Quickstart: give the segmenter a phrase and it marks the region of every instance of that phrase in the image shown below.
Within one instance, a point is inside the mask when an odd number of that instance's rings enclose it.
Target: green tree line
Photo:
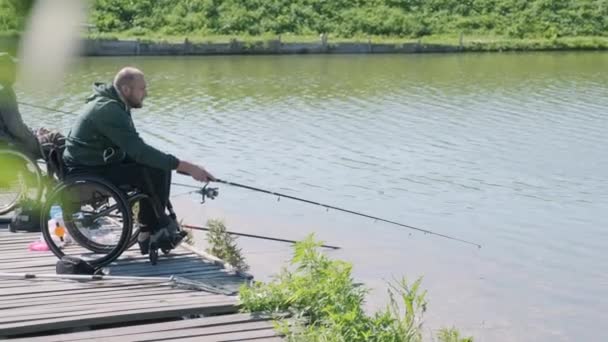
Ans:
[[[324,33],[342,37],[349,37],[362,35],[410,37],[451,34],[470,34],[497,35],[516,38],[543,38],[593,36],[606,36],[608,31],[608,0],[93,0],[90,20],[102,33],[131,32],[142,35],[152,32],[168,35],[181,35],[185,34],[212,35],[240,34],[247,35],[278,34],[310,35]],[[28,0],[0,0],[0,30],[18,30],[22,22],[21,16],[32,1]]]

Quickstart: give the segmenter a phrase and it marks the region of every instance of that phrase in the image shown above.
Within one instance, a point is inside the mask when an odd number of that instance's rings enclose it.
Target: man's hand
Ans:
[[[38,136],[42,136],[47,135],[51,132],[49,130],[43,127],[41,127],[34,131],[34,133]]]
[[[203,182],[215,181],[216,179],[208,172],[202,167],[196,166],[198,165],[193,165],[194,167],[191,173],[190,174],[194,179],[198,181]]]
[[[203,168],[197,165],[184,161],[180,161],[178,166],[177,171],[181,173],[185,173],[189,175],[194,179],[198,181],[203,182],[215,181],[217,179]]]

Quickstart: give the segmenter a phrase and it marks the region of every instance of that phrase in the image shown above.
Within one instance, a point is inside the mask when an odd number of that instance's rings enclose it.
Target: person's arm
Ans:
[[[178,159],[172,155],[163,152],[145,143],[133,126],[132,122],[128,115],[116,104],[110,103],[105,105],[95,117],[95,124],[100,133],[104,135],[123,151],[132,159],[136,162],[150,167],[167,170],[176,169],[179,163]]]
[[[128,156],[137,162],[152,167],[168,170],[176,169],[177,171],[191,175],[195,180],[204,182],[216,179],[203,168],[199,166],[185,161],[181,161],[174,156],[163,152],[145,143],[134,128],[130,119],[113,105],[109,104],[107,108],[99,115],[100,121],[97,126],[100,131],[121,149],[125,151]]]
[[[4,124],[10,135],[14,137],[16,143],[25,149],[28,154],[37,159],[42,158],[42,154],[39,143],[36,137],[23,121],[16,102],[8,96],[3,96],[0,96],[0,111]]]

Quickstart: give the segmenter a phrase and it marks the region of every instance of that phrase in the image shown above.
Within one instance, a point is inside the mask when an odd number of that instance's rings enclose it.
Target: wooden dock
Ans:
[[[194,342],[221,341],[282,341],[278,335],[267,317],[248,314],[234,314],[153,324],[146,324],[135,326],[90,331],[30,338],[16,339],[11,341],[51,342],[76,341],[140,342],[147,341],[190,341]]]
[[[110,276],[168,277],[174,275],[205,285],[206,291],[195,290],[177,287],[170,283],[148,280],[112,280],[80,281],[60,279],[17,279],[9,277],[0,277],[0,338],[23,338],[34,341],[73,341],[84,340],[109,341],[194,340],[199,341],[244,340],[250,339],[261,340],[278,338],[268,318],[238,313],[238,299],[236,295],[239,287],[250,280],[240,274],[234,274],[215,261],[204,258],[185,248],[178,248],[169,256],[160,258],[158,265],[154,266],[149,263],[147,258],[132,250],[127,252],[116,262],[110,265]],[[40,233],[11,233],[0,223],[0,273],[55,274],[56,257],[50,252],[36,252],[28,250],[28,244],[40,238]]]

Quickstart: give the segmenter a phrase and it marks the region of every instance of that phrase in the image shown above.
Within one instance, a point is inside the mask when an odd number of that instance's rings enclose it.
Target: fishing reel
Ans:
[[[209,182],[207,182],[201,189],[197,191],[201,196],[202,197],[201,204],[205,204],[206,198],[208,198],[212,200],[216,198],[219,194],[219,188],[215,187],[207,187],[209,186]]]

